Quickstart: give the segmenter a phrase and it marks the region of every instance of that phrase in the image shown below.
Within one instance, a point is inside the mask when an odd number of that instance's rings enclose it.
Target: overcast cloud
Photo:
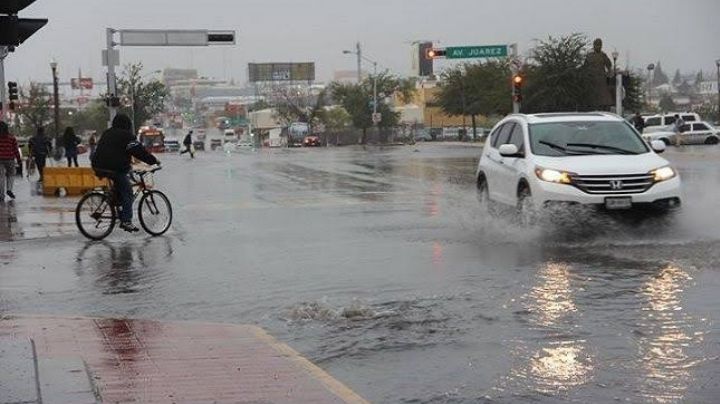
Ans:
[[[354,58],[341,52],[360,40],[366,54],[396,73],[408,74],[410,70],[410,41],[427,39],[437,41],[442,46],[482,44],[518,43],[522,52],[527,52],[535,39],[581,32],[604,39],[606,51],[618,50],[622,67],[628,54],[631,66],[642,66],[661,59],[664,71],[671,75],[677,67],[687,72],[702,68],[707,72],[715,71],[715,59],[720,58],[720,0],[525,0],[448,0],[444,1],[410,0],[203,0],[39,0],[21,13],[21,17],[46,17],[50,20],[47,26],[21,46],[5,60],[7,80],[29,81],[50,81],[49,61],[54,57],[59,62],[61,79],[77,75],[78,69],[97,79],[104,79],[104,71],[100,63],[100,52],[105,43],[104,27],[127,28],[235,29],[239,36],[235,47],[196,48],[121,48],[122,64],[141,60],[149,70],[169,67],[197,67],[203,75],[245,81],[248,62],[315,61],[319,80],[328,80],[335,70],[355,69]]]

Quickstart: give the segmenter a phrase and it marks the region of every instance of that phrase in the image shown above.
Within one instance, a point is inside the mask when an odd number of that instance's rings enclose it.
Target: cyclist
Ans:
[[[108,177],[113,181],[120,203],[120,226],[124,231],[133,232],[140,230],[132,222],[133,190],[128,176],[131,169],[131,156],[151,165],[160,165],[159,160],[145,149],[137,140],[131,130],[132,124],[130,118],[123,114],[119,114],[113,119],[111,127],[103,133],[98,142],[92,161],[92,167],[100,177]]]

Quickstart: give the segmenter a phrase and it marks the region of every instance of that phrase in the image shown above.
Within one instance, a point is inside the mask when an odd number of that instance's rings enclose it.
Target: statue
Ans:
[[[613,76],[613,68],[612,63],[607,55],[602,50],[602,40],[598,38],[593,41],[593,51],[588,53],[586,57],[585,64],[588,74],[588,78],[590,83],[589,106],[595,109],[608,111],[614,103],[613,98],[608,83],[609,79]]]

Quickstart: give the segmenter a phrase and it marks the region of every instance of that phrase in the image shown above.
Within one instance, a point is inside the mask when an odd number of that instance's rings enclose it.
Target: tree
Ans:
[[[100,134],[107,128],[108,118],[108,110],[104,102],[100,100],[94,100],[84,108],[76,112],[67,120],[67,124],[73,126],[77,134],[86,131],[94,131]]]
[[[312,126],[320,122],[320,116],[326,104],[326,90],[322,90],[319,94],[315,95],[304,92],[296,88],[290,87],[277,89],[273,98],[272,103],[274,104],[276,117],[286,126],[294,122],[301,122],[309,124],[312,134]]]
[[[18,135],[25,137],[31,136],[36,132],[39,127],[44,127],[52,123],[52,99],[51,95],[47,90],[44,85],[37,83],[30,83],[30,86],[26,93],[25,89],[21,89],[20,93],[20,97],[22,101],[17,111],[17,115],[18,119],[16,123]],[[45,133],[54,133],[54,131],[49,130]]]
[[[675,86],[677,86],[681,84],[683,80],[682,79],[679,69],[677,69],[675,73],[673,78],[672,83]]]
[[[625,92],[625,96],[622,102],[623,106],[623,109],[635,112],[640,112],[644,109],[643,96],[643,86],[644,84],[641,75],[633,72],[628,72],[628,76],[627,83],[624,88]]]
[[[663,94],[659,101],[659,106],[661,110],[665,112],[670,111],[676,110],[676,106],[670,94]]]
[[[373,98],[373,80],[376,79],[378,99],[377,111],[381,114],[381,120],[378,124],[379,128],[385,129],[397,126],[400,114],[394,111],[383,99],[394,94],[402,101],[411,100],[415,92],[415,82],[411,79],[402,79],[396,76],[384,72],[374,76],[368,77],[358,84],[346,84],[335,82],[329,86],[329,91],[333,99],[349,113],[353,126],[364,131],[360,143],[367,143],[367,129],[373,126],[372,117],[373,108],[372,104]]]
[[[669,81],[668,77],[663,71],[661,65],[662,64],[658,61],[655,65],[653,72],[652,86],[658,86],[660,85],[669,83]]]
[[[694,86],[696,90],[700,88],[700,84],[704,81],[703,75],[703,71],[701,69],[696,75],[694,83]]]
[[[589,42],[585,36],[577,32],[568,36],[556,38],[552,37],[540,42],[532,51],[532,57],[529,64],[524,68],[525,82],[524,96],[522,110],[527,112],[575,111],[593,109],[589,102],[590,92],[585,64],[586,52]]]
[[[470,116],[473,129],[473,137],[476,133],[476,115],[507,115],[512,109],[510,77],[511,73],[507,63],[495,60],[483,63],[467,64],[449,69],[442,74],[440,89],[435,101],[446,114],[453,116]]]
[[[122,77],[118,81],[119,91],[122,96],[127,99],[127,106],[122,109],[122,112],[134,118],[133,123],[135,128],[139,128],[143,123],[151,118],[165,109],[165,99],[169,94],[168,90],[162,82],[155,80],[148,82],[144,82],[143,69],[142,63],[129,64],[125,66]]]

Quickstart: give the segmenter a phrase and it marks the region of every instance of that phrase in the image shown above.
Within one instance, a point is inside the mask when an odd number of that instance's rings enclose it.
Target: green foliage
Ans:
[[[411,79],[403,79],[385,72],[377,75],[368,77],[359,84],[346,84],[335,82],[329,86],[329,91],[332,97],[350,116],[352,124],[355,128],[362,129],[364,134],[368,128],[373,126],[371,115],[373,111],[372,103],[373,97],[373,78],[376,78],[378,99],[377,111],[382,114],[382,119],[378,126],[380,128],[391,128],[397,126],[400,114],[394,111],[383,99],[394,94],[402,101],[407,101],[412,99],[415,92],[415,82]],[[361,141],[366,142],[365,135]]]
[[[321,121],[325,126],[327,130],[332,131],[340,130],[346,128],[352,124],[352,120],[350,115],[344,108],[340,107],[332,107],[330,108],[326,108],[322,111],[321,116]]]
[[[672,84],[676,86],[680,84],[682,81],[681,73],[680,72],[677,68],[672,81]]]
[[[273,101],[276,117],[286,126],[294,122],[301,122],[308,123],[311,127],[319,122],[320,115],[326,104],[326,92],[324,89],[319,95],[312,95],[303,93],[297,89],[289,88],[285,88],[277,91]]]
[[[53,116],[52,101],[52,96],[43,85],[36,83],[30,83],[29,89],[20,88],[20,98],[22,102],[17,111],[17,118],[15,124],[15,130],[18,135],[24,137],[32,136],[40,126],[44,127],[52,123]],[[46,134],[53,134],[52,130],[46,130]]]
[[[668,111],[672,111],[676,109],[676,105],[673,100],[671,96],[668,94],[663,94],[659,101],[659,106],[661,110],[666,112]]]
[[[530,113],[537,112],[574,111],[592,109],[588,101],[591,95],[587,71],[585,67],[586,51],[590,44],[587,38],[583,34],[575,33],[567,36],[557,38],[551,37],[539,42],[532,52],[532,58],[524,71],[526,78],[522,111]]]
[[[669,81],[668,77],[664,72],[661,67],[661,63],[658,61],[655,65],[655,67],[653,71],[653,77],[652,82],[653,86],[658,86],[660,85],[669,83]]]
[[[483,63],[466,64],[449,69],[443,73],[439,92],[435,101],[445,113],[452,116],[505,115],[511,112],[512,108],[510,77],[511,73],[508,64],[504,62],[493,60]]]
[[[107,128],[109,115],[108,110],[103,100],[94,100],[84,108],[73,113],[73,115],[67,118],[65,124],[74,127],[77,134],[81,134],[86,131],[94,131],[99,135]]]
[[[644,108],[643,97],[643,89],[644,83],[641,76],[633,72],[629,72],[629,82],[625,87],[625,97],[623,100],[623,109],[627,111],[638,112],[642,112]]]
[[[135,128],[139,128],[146,121],[150,119],[157,114],[163,112],[165,108],[165,99],[169,94],[168,90],[162,82],[156,80],[144,82],[143,67],[142,63],[129,64],[125,66],[122,77],[118,80],[119,92],[123,97],[127,99],[129,106],[122,108],[122,112],[132,117],[132,106],[134,103],[134,122]]]

